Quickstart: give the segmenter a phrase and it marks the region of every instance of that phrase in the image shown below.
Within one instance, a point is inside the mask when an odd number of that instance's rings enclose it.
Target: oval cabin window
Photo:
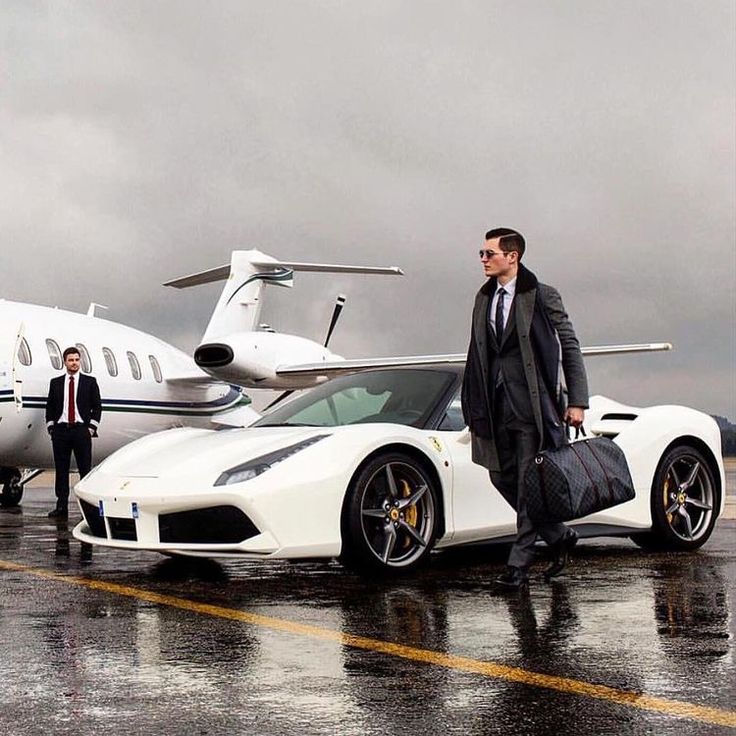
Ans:
[[[103,346],[102,351],[103,355],[108,372],[110,376],[114,377],[118,375],[118,369],[116,359],[111,349]]]
[[[61,370],[63,366],[62,354],[59,345],[52,339],[47,339],[45,342],[48,352],[50,361],[52,366],[55,370]]]
[[[28,344],[25,338],[21,338],[20,342],[18,346],[17,353],[18,360],[22,366],[30,366],[32,362],[32,355]]]
[[[141,370],[139,362],[135,354],[131,351],[127,351],[127,356],[130,367],[132,377],[136,380],[141,380]]]
[[[155,380],[158,384],[162,382],[162,374],[160,366],[155,356],[153,355],[149,355],[149,359]]]
[[[86,347],[82,343],[78,343],[74,346],[79,350],[80,358],[80,368],[83,373],[91,373],[92,369],[92,365],[89,353]]]

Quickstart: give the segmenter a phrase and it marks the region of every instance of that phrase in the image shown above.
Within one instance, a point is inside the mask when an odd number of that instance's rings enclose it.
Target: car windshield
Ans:
[[[446,371],[423,369],[395,369],[362,372],[333,379],[272,410],[252,426],[314,426],[327,427],[363,423],[393,423],[417,427],[423,427],[455,378],[454,374]]]

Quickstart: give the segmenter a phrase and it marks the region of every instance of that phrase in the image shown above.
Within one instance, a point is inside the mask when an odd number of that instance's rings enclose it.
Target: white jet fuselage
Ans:
[[[37,305],[0,300],[0,466],[53,468],[53,455],[45,424],[45,406],[50,380],[63,372],[59,357],[53,356],[71,345],[81,346],[83,369],[97,379],[102,397],[103,413],[98,436],[93,443],[93,458],[97,462],[133,439],[149,433],[183,425],[208,427],[215,416],[231,410],[243,402],[241,391],[225,383],[216,383],[198,368],[187,354],[144,332],[100,318]]]

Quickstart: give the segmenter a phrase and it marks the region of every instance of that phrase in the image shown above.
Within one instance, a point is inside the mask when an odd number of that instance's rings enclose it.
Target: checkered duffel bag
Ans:
[[[529,465],[524,476],[524,481],[527,492],[527,506],[529,517],[534,521],[560,522],[579,518],[633,499],[635,495],[633,484],[624,453],[619,446],[610,439],[602,437],[594,437],[572,442],[557,449],[540,452]]]

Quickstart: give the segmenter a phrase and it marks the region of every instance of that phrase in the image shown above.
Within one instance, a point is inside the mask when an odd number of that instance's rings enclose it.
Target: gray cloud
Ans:
[[[736,213],[735,154],[736,13],[731,2],[644,2],[397,3],[299,2],[162,2],[9,2],[0,9],[3,68],[0,72],[0,212],[5,246],[3,296],[82,310],[91,299],[112,305],[111,316],[190,349],[204,329],[218,291],[214,286],[181,293],[159,287],[165,279],[225,262],[233,248],[256,247],[283,258],[402,265],[405,280],[301,275],[293,291],[271,291],[264,316],[281,330],[322,336],[335,293],[347,290],[350,303],[333,345],[347,355],[461,351],[466,347],[469,309],[482,277],[475,253],[487,226],[510,223],[528,235],[528,266],[560,289],[584,344],[668,339],[677,345],[674,354],[590,360],[593,390],[636,403],[677,402],[736,417],[735,354]]]

